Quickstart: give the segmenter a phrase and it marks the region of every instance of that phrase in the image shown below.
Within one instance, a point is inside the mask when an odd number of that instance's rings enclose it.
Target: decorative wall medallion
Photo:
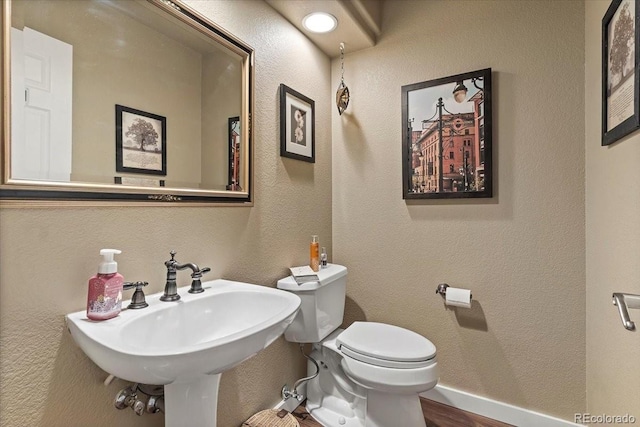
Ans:
[[[346,110],[349,102],[350,97],[350,93],[348,88],[344,82],[344,43],[340,43],[341,61],[341,81],[336,94],[336,103],[340,116]]]

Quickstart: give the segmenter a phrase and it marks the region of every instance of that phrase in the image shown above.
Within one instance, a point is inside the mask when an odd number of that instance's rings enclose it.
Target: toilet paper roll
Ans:
[[[448,287],[446,291],[445,301],[446,305],[467,308],[471,308],[471,301],[472,297],[471,295],[471,291],[467,289]]]

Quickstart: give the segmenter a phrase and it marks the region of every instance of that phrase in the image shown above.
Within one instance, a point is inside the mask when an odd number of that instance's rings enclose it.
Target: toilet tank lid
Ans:
[[[317,273],[320,281],[311,281],[298,285],[293,276],[289,276],[282,279],[278,280],[276,288],[294,292],[309,291],[315,290],[347,275],[347,269],[345,266],[334,264],[328,264],[326,268],[321,268]]]

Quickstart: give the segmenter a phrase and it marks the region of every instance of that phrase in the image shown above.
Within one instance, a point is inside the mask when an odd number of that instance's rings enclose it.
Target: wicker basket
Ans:
[[[293,415],[284,410],[279,411],[275,409],[267,409],[269,410],[264,410],[254,415],[242,424],[242,427],[299,427],[299,424]]]

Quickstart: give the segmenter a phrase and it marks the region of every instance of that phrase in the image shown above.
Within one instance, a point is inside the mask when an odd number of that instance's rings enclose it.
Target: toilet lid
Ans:
[[[343,353],[358,360],[379,366],[397,368],[415,368],[429,365],[436,354],[436,348],[428,339],[412,331],[399,327],[382,323],[368,322],[355,322],[337,337],[337,344]]]

